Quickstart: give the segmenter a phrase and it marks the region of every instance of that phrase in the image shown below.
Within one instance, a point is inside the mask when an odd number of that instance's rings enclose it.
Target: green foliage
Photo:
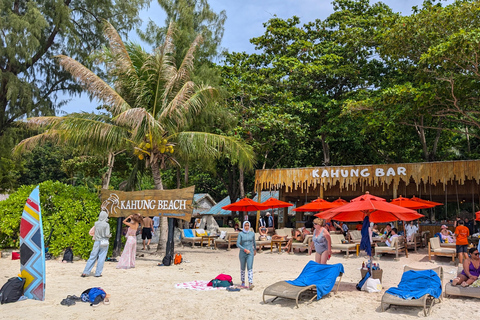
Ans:
[[[80,61],[87,63],[87,56],[95,49],[100,47],[105,41],[102,35],[104,18],[111,21],[119,31],[126,33],[140,23],[138,16],[140,10],[148,5],[151,0],[108,0],[104,1],[88,0],[47,1],[43,0],[31,1],[1,0],[0,5],[1,18],[0,23],[0,81],[0,136],[16,121],[26,116],[33,116],[54,114],[54,112],[66,102],[58,99],[57,93],[61,91],[76,94],[80,93],[80,86],[72,81],[70,75],[58,68],[52,57],[61,53],[76,57]]]
[[[89,191],[83,187],[72,187],[59,182],[45,181],[40,184],[40,198],[45,242],[53,229],[48,251],[55,256],[61,254],[66,247],[72,247],[74,254],[80,256],[84,259],[88,257],[93,244],[92,239],[88,232],[98,217],[100,209],[100,201],[97,194]],[[2,224],[0,231],[0,247],[19,247],[19,227],[24,206],[29,195],[36,185],[21,187],[7,199],[0,202],[0,220]],[[116,219],[110,219],[111,231],[115,233]]]

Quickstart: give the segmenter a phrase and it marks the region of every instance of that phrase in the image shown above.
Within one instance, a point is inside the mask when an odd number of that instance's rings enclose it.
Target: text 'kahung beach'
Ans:
[[[126,210],[185,210],[186,208],[187,200],[126,200],[124,201],[120,201],[120,208]]]

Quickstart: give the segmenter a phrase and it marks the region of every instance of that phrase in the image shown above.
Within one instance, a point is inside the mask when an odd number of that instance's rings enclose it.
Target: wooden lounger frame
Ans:
[[[267,295],[276,297],[270,302],[274,301],[278,298],[282,298],[295,300],[297,309],[298,307],[298,301],[301,294],[310,290],[315,295],[309,300],[310,304],[317,296],[316,291],[316,285],[302,286],[297,286],[290,284],[285,281],[280,281],[273,284],[266,288],[263,293],[263,302],[266,303],[265,296]],[[339,273],[339,279],[336,285],[335,294],[337,293],[341,280],[343,273]]]

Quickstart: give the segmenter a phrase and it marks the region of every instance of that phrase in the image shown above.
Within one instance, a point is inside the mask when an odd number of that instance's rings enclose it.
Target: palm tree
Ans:
[[[103,107],[112,114],[111,123],[104,122],[96,122],[91,126],[100,128],[101,136],[95,145],[100,148],[104,145],[115,146],[117,150],[122,148],[127,140],[133,148],[134,153],[140,160],[144,160],[151,170],[156,190],[163,190],[161,171],[169,163],[178,164],[175,158],[175,152],[197,158],[217,158],[223,155],[228,155],[232,162],[247,170],[253,169],[254,159],[252,149],[243,142],[231,137],[196,131],[188,131],[196,115],[205,110],[216,95],[216,90],[210,86],[198,85],[193,82],[190,76],[193,69],[194,52],[201,40],[200,35],[193,41],[179,68],[175,64],[175,47],[173,41],[174,23],[170,24],[164,44],[150,54],[145,52],[140,46],[130,43],[125,45],[116,31],[110,24],[106,23],[105,33],[110,43],[100,54],[105,64],[111,85],[74,59],[62,55],[58,57],[60,65],[66,70],[94,97],[103,102]],[[91,130],[79,123],[76,127],[71,118],[66,121],[49,120],[51,134],[58,134],[64,139],[70,139],[70,135],[81,135],[88,138]],[[161,236],[157,251],[164,251],[167,234],[167,218],[161,217]],[[125,136],[119,137],[117,131],[122,131]]]

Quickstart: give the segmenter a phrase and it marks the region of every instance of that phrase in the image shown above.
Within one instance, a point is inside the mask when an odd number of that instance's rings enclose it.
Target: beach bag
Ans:
[[[103,239],[101,240],[100,241],[100,247],[107,247],[109,246],[109,242],[108,239]]]
[[[2,287],[0,290],[0,302],[1,304],[14,302],[18,301],[24,292],[24,286],[26,279],[19,277],[13,277],[8,280]]]
[[[69,247],[67,247],[64,254],[62,261],[70,262],[73,263],[73,252],[71,248]]]
[[[379,292],[382,290],[382,286],[380,281],[379,279],[375,279],[370,277],[371,278],[368,278],[362,288],[363,291],[366,291],[370,293],[375,292]]]
[[[361,291],[363,286],[364,286],[365,283],[368,279],[371,276],[369,271],[367,271],[365,275],[356,286],[357,290]]]
[[[182,255],[177,253],[176,255],[175,253],[174,264],[176,265],[181,263],[182,261]]]
[[[227,232],[225,231],[221,231],[220,234],[219,238],[221,239],[225,239],[225,238],[227,234]]]
[[[102,288],[98,287],[95,287],[87,289],[81,294],[81,300],[84,302],[88,302],[92,304],[90,305],[95,305],[103,301],[106,296],[106,293]]]
[[[233,285],[232,278],[230,275],[223,274],[219,274],[216,278],[211,280],[207,285],[207,286],[220,287],[227,287]]]
[[[172,264],[172,260],[173,260],[171,255],[165,255],[165,256],[162,260],[162,264],[165,266],[170,266]]]

